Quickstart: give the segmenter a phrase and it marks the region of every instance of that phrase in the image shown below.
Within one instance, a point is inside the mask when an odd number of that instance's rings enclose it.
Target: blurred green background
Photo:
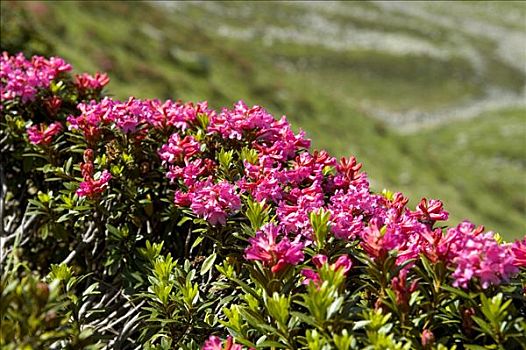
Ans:
[[[379,191],[386,188],[409,195],[414,206],[421,197],[441,198],[452,215],[449,224],[453,225],[466,217],[510,239],[525,236],[526,225],[526,2],[166,2],[13,2],[1,1],[1,48],[8,51],[64,56],[79,71],[107,71],[111,77],[110,90],[116,97],[167,98],[198,101],[207,99],[213,107],[228,106],[239,99],[264,106],[277,116],[287,115],[295,127],[306,130],[316,148],[324,148],[339,156],[356,155],[370,176],[373,189]]]

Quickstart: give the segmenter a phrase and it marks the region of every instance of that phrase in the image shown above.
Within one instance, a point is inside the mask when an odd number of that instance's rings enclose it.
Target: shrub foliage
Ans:
[[[525,349],[526,239],[507,244],[497,235],[467,221],[450,228],[439,224],[449,217],[440,201],[423,199],[414,210],[407,207],[408,199],[398,192],[372,193],[367,177],[354,157],[337,159],[324,151],[313,151],[303,132],[295,133],[285,118],[276,119],[260,106],[249,107],[241,101],[218,112],[205,103],[130,99],[120,102],[103,93],[110,79],[104,74],[70,74],[71,66],[60,58],[3,54],[1,60],[1,245],[2,278],[0,283],[2,328],[0,344],[7,349],[141,349],[239,349],[243,348],[302,349]]]

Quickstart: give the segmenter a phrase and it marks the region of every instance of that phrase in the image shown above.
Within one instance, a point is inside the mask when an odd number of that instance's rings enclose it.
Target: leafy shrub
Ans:
[[[372,193],[367,177],[354,157],[336,159],[324,151],[312,151],[303,132],[295,133],[285,117],[277,120],[260,106],[248,107],[242,101],[217,113],[205,103],[130,99],[120,102],[102,94],[109,80],[105,74],[71,76],[71,66],[59,58],[12,56],[4,52],[1,62],[2,222],[2,302],[3,347],[55,348],[236,349],[244,348],[384,349],[526,348],[525,292],[526,240],[506,244],[496,235],[465,221],[450,229],[439,224],[449,217],[440,201],[423,199],[414,210],[407,208],[408,199],[398,192]]]

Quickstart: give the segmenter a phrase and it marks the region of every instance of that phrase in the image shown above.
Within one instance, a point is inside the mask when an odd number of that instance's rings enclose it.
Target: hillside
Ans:
[[[136,3],[98,2],[2,3],[2,49],[64,56],[79,71],[108,71],[112,79],[112,92],[118,97],[136,96],[210,101],[212,106],[229,105],[239,99],[266,106],[276,115],[286,114],[296,127],[305,129],[317,148],[325,148],[339,155],[355,154],[364,164],[375,190],[389,189],[404,192],[414,199],[424,196],[442,199],[449,210],[457,215],[452,222],[468,217],[510,239],[526,232],[526,109],[525,104],[526,60],[526,3],[352,3],[211,3]]]

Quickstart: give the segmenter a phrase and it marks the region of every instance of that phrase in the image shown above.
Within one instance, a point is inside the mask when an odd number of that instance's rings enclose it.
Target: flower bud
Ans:
[[[62,104],[62,100],[58,97],[54,96],[44,101],[44,105],[49,114],[53,115],[52,116],[56,115]]]
[[[80,167],[82,176],[85,180],[91,178],[92,178],[94,170],[93,164],[92,162],[89,162],[85,163],[81,163]]]
[[[49,296],[49,287],[46,283],[42,282],[38,282],[36,285],[36,290],[35,295],[38,303],[40,307],[42,307],[47,303]]]
[[[462,328],[466,334],[470,334],[473,330],[473,321],[472,316],[475,315],[475,311],[473,307],[469,308],[467,308],[463,310],[462,310],[461,314],[462,318]]]
[[[55,311],[54,310],[50,310],[45,314],[44,321],[47,329],[53,329],[57,327],[60,321]]]
[[[320,268],[325,264],[326,264],[328,260],[327,256],[326,256],[319,254],[315,256],[312,259],[313,264],[318,268]]]
[[[94,153],[95,152],[91,149],[89,148],[84,151],[83,158],[85,163],[89,163],[89,162],[93,161]]]
[[[425,350],[426,349],[430,349],[434,343],[435,341],[435,337],[433,333],[433,332],[428,329],[424,329],[421,335],[421,343]]]
[[[150,165],[149,163],[145,161],[140,164],[140,171],[142,175],[149,173],[150,169]]]

